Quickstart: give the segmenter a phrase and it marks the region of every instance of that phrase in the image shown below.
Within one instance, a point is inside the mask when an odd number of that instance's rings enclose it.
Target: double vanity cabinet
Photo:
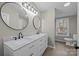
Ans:
[[[42,34],[37,34],[30,36],[24,37],[23,39],[13,40],[8,41],[4,42],[4,55],[7,56],[39,56],[43,55],[44,52],[48,45],[48,37],[46,33],[40,33]]]

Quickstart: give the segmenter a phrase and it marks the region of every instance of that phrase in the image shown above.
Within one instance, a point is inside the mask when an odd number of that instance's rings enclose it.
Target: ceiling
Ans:
[[[63,17],[68,16],[77,15],[77,2],[71,2],[70,6],[66,7],[64,7],[64,2],[36,2],[34,3],[36,6],[40,11],[41,12],[45,11],[49,9],[56,8],[56,17]]]
[[[34,2],[33,4],[38,8],[40,12],[41,12],[45,11],[49,9],[56,8],[56,18],[61,17],[69,16],[76,15],[77,15],[77,2],[71,2],[71,5],[67,7],[64,7],[64,2]],[[2,3],[1,1],[0,5],[0,7]]]

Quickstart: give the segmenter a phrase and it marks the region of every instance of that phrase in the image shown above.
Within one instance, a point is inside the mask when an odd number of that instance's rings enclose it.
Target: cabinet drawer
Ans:
[[[28,45],[25,46],[17,50],[13,53],[13,55],[18,56],[29,56],[31,54],[31,50],[30,50]]]

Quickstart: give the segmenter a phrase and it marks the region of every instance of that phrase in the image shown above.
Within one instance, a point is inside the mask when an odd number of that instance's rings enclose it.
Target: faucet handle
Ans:
[[[17,40],[17,37],[12,37],[16,40]]]
[[[23,38],[23,35],[20,37]]]
[[[23,35],[20,31],[19,34],[18,39],[23,38]]]
[[[25,37],[23,36],[25,35],[21,34],[21,38]]]

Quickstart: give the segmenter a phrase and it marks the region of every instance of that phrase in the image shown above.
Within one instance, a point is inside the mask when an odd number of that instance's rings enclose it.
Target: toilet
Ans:
[[[64,38],[66,45],[71,46],[75,46],[76,45],[77,35],[78,34],[73,34],[73,38]]]

